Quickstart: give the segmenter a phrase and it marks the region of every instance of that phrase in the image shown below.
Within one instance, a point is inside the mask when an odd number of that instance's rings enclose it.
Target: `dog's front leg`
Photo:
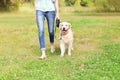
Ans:
[[[65,52],[65,44],[61,41],[60,40],[60,45],[61,55],[59,56],[63,57]]]
[[[68,49],[68,56],[71,56],[72,45],[72,41],[70,44],[69,42]]]

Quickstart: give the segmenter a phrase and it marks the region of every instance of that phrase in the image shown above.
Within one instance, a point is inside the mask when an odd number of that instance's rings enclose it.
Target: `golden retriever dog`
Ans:
[[[73,47],[72,48],[73,42],[73,33],[71,28],[71,24],[67,22],[61,22],[59,26],[60,32],[60,45],[61,55],[59,56],[63,57],[67,46],[68,50],[68,56],[71,56],[71,51]]]

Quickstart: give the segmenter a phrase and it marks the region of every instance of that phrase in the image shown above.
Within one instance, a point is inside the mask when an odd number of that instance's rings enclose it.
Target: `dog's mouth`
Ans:
[[[66,35],[68,31],[69,30],[63,29],[61,31],[62,35]]]
[[[64,29],[61,31],[65,32],[68,31]]]
[[[67,29],[63,28],[62,31],[63,32],[67,32]]]
[[[68,31],[66,30],[62,30],[62,33],[66,33]]]

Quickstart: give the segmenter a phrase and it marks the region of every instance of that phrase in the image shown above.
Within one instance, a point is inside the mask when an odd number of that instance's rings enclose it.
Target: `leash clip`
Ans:
[[[62,37],[60,37],[59,40],[62,40]]]

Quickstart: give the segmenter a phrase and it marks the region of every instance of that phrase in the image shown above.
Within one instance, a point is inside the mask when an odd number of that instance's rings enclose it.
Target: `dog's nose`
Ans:
[[[62,29],[65,30],[65,28]]]

